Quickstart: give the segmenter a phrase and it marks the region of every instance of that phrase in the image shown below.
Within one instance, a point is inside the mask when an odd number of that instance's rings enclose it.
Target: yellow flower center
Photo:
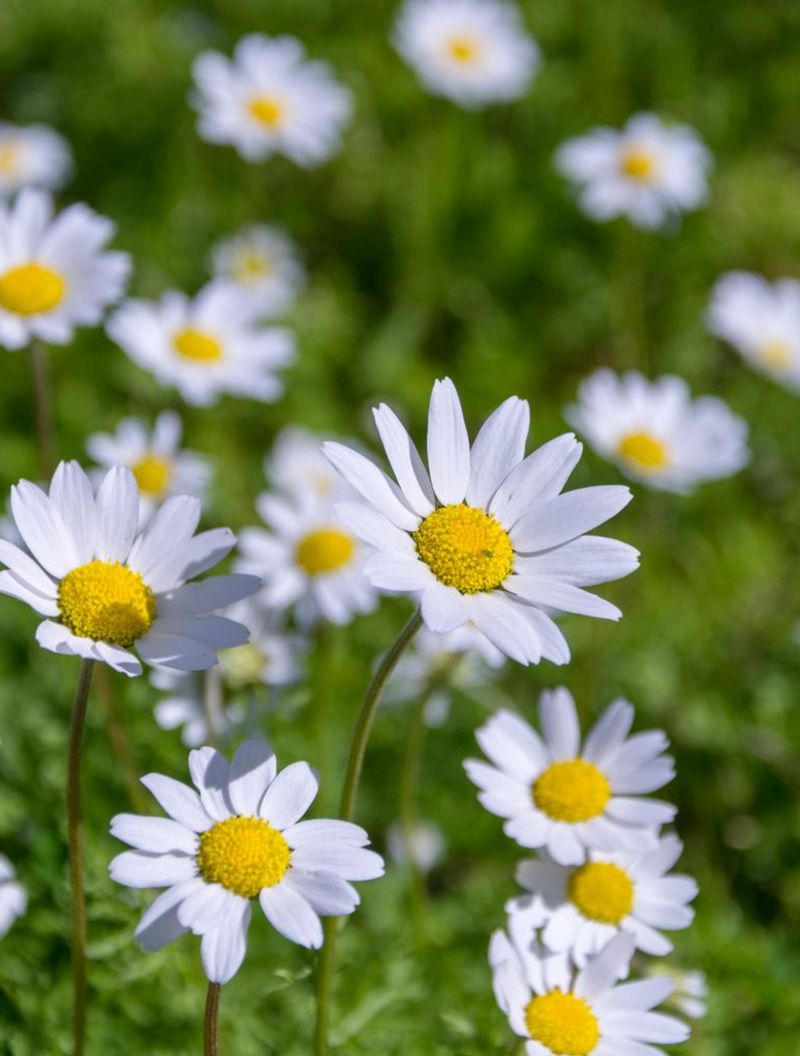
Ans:
[[[236,261],[233,271],[236,279],[242,282],[248,282],[262,278],[272,273],[274,269],[272,262],[264,255],[254,250],[248,250],[241,253]]]
[[[0,174],[11,176],[16,172],[20,154],[20,149],[18,144],[12,141],[7,141],[0,143]]]
[[[170,460],[152,453],[147,453],[137,462],[130,467],[141,492],[151,497],[157,497],[163,494],[169,485],[172,474],[172,468]]]
[[[632,911],[634,899],[634,886],[626,871],[615,864],[604,862],[590,862],[574,870],[568,882],[568,894],[570,899],[585,917],[591,920],[608,924],[619,924]]]
[[[440,507],[423,520],[419,527],[412,535],[419,555],[439,581],[466,594],[493,590],[500,586],[513,569],[514,551],[509,535],[495,517],[479,508],[459,504]]]
[[[533,786],[533,799],[536,806],[554,820],[575,823],[590,819],[602,813],[611,796],[611,787],[606,777],[595,765],[580,758],[571,760],[555,762],[536,779]]]
[[[338,528],[322,528],[311,532],[298,542],[295,552],[295,558],[298,564],[308,575],[313,576],[329,573],[345,566],[354,557],[355,545],[351,536]]]
[[[572,994],[556,989],[544,995],[535,996],[526,1007],[525,1018],[530,1037],[544,1046],[557,1056],[588,1056],[594,1049],[600,1038],[599,1022],[587,1001]]]
[[[76,636],[128,647],[148,631],[156,615],[156,602],[152,591],[144,582],[139,573],[120,563],[95,560],[71,570],[60,582],[58,589],[58,602],[62,623]]]
[[[649,182],[655,177],[657,170],[656,160],[651,153],[641,148],[626,148],[622,153],[620,160],[620,168],[623,174],[630,179],[640,182]]]
[[[271,129],[275,129],[283,119],[285,112],[284,104],[274,97],[266,96],[260,96],[252,99],[248,105],[249,112],[258,122]]]
[[[670,461],[666,445],[654,436],[644,431],[636,431],[628,434],[621,439],[618,445],[618,456],[639,470],[650,471],[657,471],[665,468]]]
[[[177,353],[184,358],[194,361],[210,363],[217,361],[222,358],[223,352],[222,347],[218,340],[202,331],[189,327],[177,333],[173,340],[173,345]]]
[[[244,898],[255,898],[263,888],[274,886],[282,879],[290,865],[290,849],[282,833],[260,818],[252,817],[231,817],[214,825],[201,835],[197,863],[201,874],[208,883],[216,883]]]
[[[457,62],[465,65],[472,63],[477,59],[479,52],[478,42],[473,38],[465,35],[451,38],[447,45],[447,49],[449,56]]]
[[[66,284],[63,278],[53,270],[35,263],[28,263],[10,269],[0,277],[0,307],[12,313],[26,316],[50,311],[64,299]]]
[[[792,350],[788,343],[778,340],[770,340],[761,345],[757,351],[758,358],[769,368],[779,371],[786,371],[792,364]]]
[[[227,680],[231,683],[237,685],[246,685],[260,681],[268,659],[254,643],[248,643],[240,646],[224,650],[220,655],[220,660]]]

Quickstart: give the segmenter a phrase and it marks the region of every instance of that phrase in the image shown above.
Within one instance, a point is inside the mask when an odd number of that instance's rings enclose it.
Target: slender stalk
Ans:
[[[73,1030],[73,1056],[82,1056],[85,1051],[87,1004],[87,934],[81,808],[80,773],[81,748],[94,662],[90,660],[82,660],[69,728],[66,798],[72,921]]]
[[[221,733],[224,725],[224,692],[221,673],[218,667],[212,667],[205,671],[203,678],[203,709],[206,722],[208,743],[214,747],[219,745]]]
[[[221,984],[217,983],[209,983],[206,999],[204,1029],[204,1056],[218,1056],[218,1041],[217,1036],[219,1007]]]
[[[100,705],[109,742],[117,763],[122,781],[132,805],[138,813],[146,814],[150,812],[150,802],[139,781],[139,769],[137,765],[134,747],[115,701],[113,689],[107,668],[101,665],[96,672],[94,682],[96,692]]]
[[[422,617],[418,611],[413,614],[381,661],[368,687],[353,730],[347,767],[340,804],[340,818],[349,821],[353,819],[356,798],[369,736],[385,685],[400,658],[422,625]],[[325,940],[318,963],[317,982],[317,1015],[314,1044],[314,1056],[327,1056],[328,1046],[330,1008],[334,968],[338,918],[330,917],[325,919]]]
[[[36,422],[41,478],[48,482],[54,470],[54,429],[46,348],[40,341],[34,341],[31,346],[31,358],[34,383]]]

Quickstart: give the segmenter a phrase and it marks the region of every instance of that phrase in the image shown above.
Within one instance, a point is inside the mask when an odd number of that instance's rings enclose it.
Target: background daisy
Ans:
[[[69,146],[64,138],[51,128],[45,125],[18,126],[7,122],[0,122],[0,195],[12,195],[25,186],[35,186],[55,191],[62,187],[72,170],[72,158]]]
[[[304,282],[304,271],[296,246],[282,228],[265,225],[253,225],[219,242],[211,249],[210,262],[214,277],[233,282],[251,296],[261,317],[272,317],[280,314],[291,306]]]
[[[0,938],[6,935],[16,920],[25,913],[27,906],[27,893],[22,884],[17,880],[14,868],[10,861],[4,855],[0,854]]]

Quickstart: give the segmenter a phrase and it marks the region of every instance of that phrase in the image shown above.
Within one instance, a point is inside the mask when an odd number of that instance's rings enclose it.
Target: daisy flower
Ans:
[[[213,721],[209,722],[208,705],[204,677],[195,673],[183,673],[167,669],[156,668],[151,672],[149,680],[152,686],[165,694],[155,705],[154,714],[157,725],[165,731],[180,729],[182,742],[188,748],[197,748],[210,738],[210,733],[215,739],[228,740],[244,720],[244,710],[236,703],[213,707]]]
[[[141,367],[150,371],[159,383],[176,387],[187,404],[211,406],[223,392],[268,402],[276,401],[284,390],[276,372],[294,360],[294,342],[289,332],[281,328],[260,326],[251,298],[229,283],[211,282],[192,298],[178,292],[168,292],[157,302],[130,300],[120,307],[110,319],[107,328],[110,337]]]
[[[672,217],[699,207],[707,197],[707,172],[713,159],[694,130],[684,125],[666,125],[655,114],[641,113],[631,117],[621,131],[605,127],[597,128],[585,135],[569,139],[557,151],[555,161],[557,169],[580,188],[579,205],[590,219],[605,221],[624,215],[639,228],[652,229],[662,227]]]
[[[217,663],[217,649],[245,643],[248,630],[214,612],[255,592],[260,582],[252,576],[222,575],[194,583],[187,582],[217,564],[232,549],[236,538],[228,528],[195,533],[201,512],[199,499],[187,496],[171,497],[158,509],[143,531],[138,531],[139,497],[135,479],[128,468],[111,468],[94,494],[90,479],[76,462],[61,462],[47,492],[24,479],[11,489],[11,511],[27,550],[0,539],[0,562],[8,567],[0,573],[0,592],[20,599],[45,618],[36,629],[36,641],[48,651],[101,661],[130,676],[142,674],[141,664],[132,649],[147,663],[184,671],[205,669]]]
[[[700,483],[729,476],[739,471],[748,462],[747,424],[718,397],[706,396],[693,400],[687,383],[680,377],[665,374],[652,382],[633,370],[619,376],[607,369],[599,369],[580,385],[577,404],[567,408],[565,417],[590,443],[600,455],[617,464],[626,475],[656,489],[687,493]]]
[[[344,493],[349,491],[339,474],[322,451],[322,437],[301,427],[288,426],[278,434],[264,463],[265,476],[277,489],[299,498],[304,498],[311,494],[320,500],[331,500],[344,497]]]
[[[87,452],[99,465],[108,469],[116,465],[126,466],[133,474],[139,490],[142,518],[142,522],[147,520],[157,505],[170,495],[185,494],[203,497],[211,475],[210,462],[206,457],[181,448],[183,426],[179,415],[171,411],[165,411],[158,416],[151,431],[142,419],[130,418],[120,421],[114,434],[97,433],[90,436],[86,444]]]
[[[496,999],[515,1033],[526,1040],[525,1056],[662,1056],[662,1050],[653,1046],[684,1042],[691,1032],[678,1018],[652,1011],[670,995],[673,983],[667,979],[654,979],[620,984],[616,981],[626,973],[634,949],[630,935],[621,934],[610,941],[599,955],[589,961],[586,967],[573,974],[563,957],[549,955],[537,945],[522,955],[501,934],[494,936],[490,953]]]
[[[526,91],[540,63],[540,53],[535,41],[527,34],[517,7],[503,0],[406,0],[395,25],[394,42],[398,51],[414,70],[427,90],[436,95],[443,96],[466,108],[476,108],[517,99]]]
[[[0,854],[0,938],[6,935],[16,920],[25,913],[27,906],[27,895],[24,887],[16,880],[16,873],[12,864],[5,856]]]
[[[201,137],[211,143],[232,145],[246,162],[260,162],[275,154],[282,154],[304,167],[312,167],[324,161],[338,150],[342,131],[351,116],[352,104],[350,92],[336,80],[328,63],[307,60],[303,45],[291,36],[270,37],[250,33],[238,42],[232,60],[215,51],[202,53],[195,61],[193,70],[196,87],[192,102],[199,113],[198,130]]]
[[[304,272],[295,244],[281,228],[264,225],[253,225],[216,244],[211,251],[210,262],[214,278],[235,283],[252,297],[260,315],[264,317],[276,315],[286,310],[294,300],[303,284]]]
[[[530,413],[527,402],[511,396],[487,419],[471,447],[455,386],[447,378],[434,384],[428,417],[428,473],[410,437],[393,411],[384,404],[373,410],[377,428],[398,484],[393,483],[371,460],[339,443],[326,443],[323,448],[333,464],[369,505],[343,501],[336,506],[343,523],[378,551],[364,567],[374,586],[387,592],[407,593],[419,599],[423,621],[434,632],[445,633],[472,622],[502,653],[523,664],[536,663],[543,657],[560,664],[569,661],[569,645],[549,614],[558,610],[618,620],[622,613],[615,606],[580,588],[625,576],[638,566],[638,552],[622,542],[584,535],[616,514],[631,500],[629,488],[616,486],[587,488],[560,494],[583,449],[571,433],[557,438],[524,458]]]
[[[773,283],[756,274],[736,271],[724,275],[714,286],[707,315],[707,325],[712,333],[732,345],[751,366],[791,389],[800,391],[800,281],[786,277]]]
[[[686,970],[661,962],[651,965],[644,965],[643,974],[649,978],[668,978],[672,983],[674,988],[667,1003],[676,1010],[694,1020],[704,1017],[707,1011],[706,999],[709,992],[705,973],[695,970]]]
[[[319,948],[324,940],[320,917],[350,914],[359,903],[359,895],[349,882],[379,878],[384,872],[382,857],[367,848],[368,834],[355,824],[336,820],[301,820],[316,796],[319,781],[306,762],[296,762],[278,773],[276,758],[266,741],[246,741],[236,752],[231,763],[209,746],[189,753],[189,769],[196,791],[169,777],[149,773],[141,781],[169,815],[169,819],[118,814],[111,822],[111,834],[135,849],[118,855],[110,864],[110,875],[117,883],[136,888],[166,887],[145,912],[136,930],[136,938],[145,950],[156,951],[188,930],[202,937],[201,954],[205,972],[210,982],[225,983],[235,975],[245,956],[252,900],[257,898],[263,912],[274,928],[289,940],[309,948]]]
[[[0,122],[0,196],[12,196],[23,187],[34,186],[56,191],[64,184],[72,169],[72,159],[70,149],[64,138],[46,125],[17,126],[6,122]]]
[[[543,848],[560,865],[583,865],[591,851],[642,853],[657,848],[657,828],[673,820],[676,810],[671,804],[640,797],[667,784],[674,777],[674,760],[663,754],[669,743],[663,731],[649,731],[628,737],[634,714],[631,704],[619,699],[606,710],[581,745],[579,724],[573,698],[565,688],[542,692],[538,709],[543,738],[522,717],[503,708],[478,730],[475,738],[494,766],[477,760],[466,760],[466,773],[480,790],[479,800],[488,811],[506,819],[504,832],[524,847]]]
[[[82,204],[72,205],[54,217],[51,195],[41,190],[25,188],[10,205],[0,205],[0,345],[12,350],[24,347],[36,338],[61,346],[71,341],[75,327],[98,324],[107,305],[121,297],[130,269],[130,259],[125,253],[101,251],[114,234],[114,224]]]
[[[445,847],[445,839],[440,829],[431,823],[424,821],[419,821],[414,824],[410,832],[406,832],[406,826],[398,820],[389,826],[386,833],[386,845],[388,853],[395,863],[402,866],[410,861],[423,874],[430,873],[442,859]]]

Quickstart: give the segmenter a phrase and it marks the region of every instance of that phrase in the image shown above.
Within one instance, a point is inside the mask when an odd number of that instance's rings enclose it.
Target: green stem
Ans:
[[[46,348],[41,342],[34,341],[31,347],[31,358],[33,374],[35,398],[36,423],[39,453],[40,471],[43,481],[50,481],[54,468],[54,431]]]
[[[80,773],[81,748],[94,661],[82,660],[74,701],[69,732],[67,783],[66,792],[70,884],[71,890],[72,932],[73,1020],[73,1056],[83,1056],[85,1049],[87,1004],[87,935],[84,866],[82,840]]]
[[[418,611],[413,614],[381,661],[368,687],[353,731],[348,762],[340,804],[340,818],[349,821],[353,819],[356,798],[369,736],[385,685],[401,656],[413,639],[422,625],[422,617]],[[325,920],[325,941],[319,958],[317,978],[317,1014],[314,1049],[315,1056],[326,1056],[329,1046],[328,1041],[331,1000],[338,918],[330,917]]]
[[[218,1056],[218,1045],[217,1032],[221,983],[209,983],[206,1000],[204,1026],[204,1056]]]

